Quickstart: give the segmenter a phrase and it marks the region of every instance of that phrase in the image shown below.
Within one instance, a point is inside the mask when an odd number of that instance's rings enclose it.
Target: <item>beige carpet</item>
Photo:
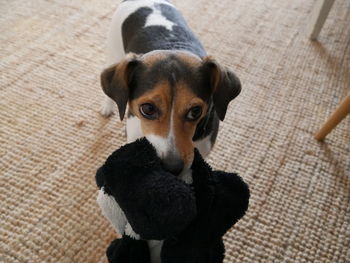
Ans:
[[[181,9],[192,27],[202,40],[209,53],[236,71],[243,84],[243,92],[231,105],[225,121],[222,125],[217,144],[208,161],[216,168],[239,172],[250,185],[252,196],[248,213],[225,237],[227,251],[226,262],[350,262],[350,115],[329,135],[324,143],[316,143],[312,135],[350,89],[350,0],[337,0],[317,42],[311,43],[303,34],[308,16],[315,1],[295,0],[242,0],[198,1],[176,0],[175,4]],[[105,248],[115,236],[111,227],[101,215],[95,201],[96,193],[94,174],[96,169],[112,151],[124,143],[124,124],[119,122],[117,116],[105,120],[98,113],[102,94],[99,84],[99,74],[105,60],[105,40],[106,32],[116,1],[56,0],[52,1],[0,0],[0,68],[1,72],[0,117],[0,262],[105,262]]]

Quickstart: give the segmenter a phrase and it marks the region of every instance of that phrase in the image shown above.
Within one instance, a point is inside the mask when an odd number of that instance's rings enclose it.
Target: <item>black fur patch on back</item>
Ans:
[[[154,8],[161,12],[162,15],[168,20],[174,23],[171,31],[163,26],[150,26],[144,27],[148,16],[154,12],[152,8],[148,7],[144,7],[140,8],[129,16],[123,23],[122,28],[122,33],[124,48],[126,53],[131,52],[142,54],[157,50],[185,50],[197,55],[200,57],[204,57],[206,53],[202,45],[187,24],[180,12],[173,7],[165,4],[155,4]]]

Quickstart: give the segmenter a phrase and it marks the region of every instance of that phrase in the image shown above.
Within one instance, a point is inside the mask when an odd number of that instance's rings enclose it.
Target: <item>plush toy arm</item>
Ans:
[[[196,220],[188,227],[175,239],[169,239],[164,241],[161,255],[162,263],[189,262],[204,262],[217,263],[223,261],[224,253],[224,248],[222,244],[222,237],[230,227],[236,223],[244,214],[248,207],[249,193],[248,187],[238,175],[217,171],[213,172],[208,164],[203,160],[198,151],[196,151],[192,167],[193,185],[195,190],[196,202],[198,210]],[[182,257],[186,259],[185,261],[176,261]]]
[[[99,171],[103,175],[96,179],[97,184],[101,187],[103,186],[106,193],[112,195],[124,213],[133,230],[143,239],[149,239],[162,240],[178,234],[196,217],[196,206],[194,196],[190,187],[171,174],[163,170],[154,148],[146,139],[142,139],[124,146],[113,153]]]
[[[197,207],[201,207],[203,211],[205,211],[210,227],[207,231],[211,232],[211,237],[222,237],[226,232],[231,227],[242,217],[243,217],[248,207],[250,195],[248,185],[243,181],[241,177],[233,173],[228,173],[221,171],[212,171],[211,167],[205,162],[197,150],[196,149],[194,161],[192,165],[193,175],[193,181],[195,189],[195,193],[197,198]],[[208,197],[203,197],[210,187],[211,198],[209,203]],[[204,200],[206,200],[204,204],[200,204]]]
[[[195,191],[197,210],[197,218],[177,237],[168,239],[164,241],[161,253],[161,263],[175,263],[180,262],[184,263],[201,262],[213,262],[217,263],[222,261],[224,253],[224,249],[222,243],[222,238],[216,239],[210,237],[211,229],[210,221],[211,217],[208,216],[211,210],[215,194],[215,186],[214,182],[211,178],[211,169],[209,165],[207,165],[197,150],[195,150],[194,158],[191,169],[192,169],[193,186]],[[215,257],[218,260],[214,260]]]
[[[243,217],[245,213],[248,208],[250,192],[247,184],[243,181],[241,177],[236,174],[232,173],[228,173],[221,171],[212,171],[212,177],[215,183],[215,194],[212,205],[210,214],[209,215],[212,228],[211,229],[213,235],[219,236],[223,236],[239,219]]]

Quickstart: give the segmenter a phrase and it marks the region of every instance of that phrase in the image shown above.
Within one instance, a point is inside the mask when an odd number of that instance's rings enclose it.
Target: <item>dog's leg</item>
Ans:
[[[107,117],[113,114],[115,110],[115,102],[111,99],[109,97],[105,96],[101,105],[100,112],[101,115]]]
[[[117,9],[114,14],[111,23],[107,38],[107,51],[106,68],[110,66],[119,62],[125,58],[125,53],[123,44],[122,39],[121,26],[123,21],[121,18],[121,14],[122,10]],[[103,100],[100,110],[101,115],[107,117],[111,115],[115,112],[116,104],[113,100],[106,96]]]

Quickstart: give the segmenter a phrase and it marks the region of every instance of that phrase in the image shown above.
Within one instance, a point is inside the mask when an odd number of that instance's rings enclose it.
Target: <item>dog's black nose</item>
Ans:
[[[178,175],[181,173],[184,167],[184,163],[182,159],[177,158],[173,158],[173,156],[169,156],[162,160],[162,165],[164,169],[173,174],[177,176]]]

